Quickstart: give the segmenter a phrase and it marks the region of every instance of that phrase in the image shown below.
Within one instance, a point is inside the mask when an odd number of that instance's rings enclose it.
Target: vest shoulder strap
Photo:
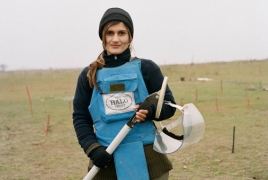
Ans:
[[[130,62],[134,60],[140,59],[138,58],[135,56],[136,57],[131,57],[129,61]]]

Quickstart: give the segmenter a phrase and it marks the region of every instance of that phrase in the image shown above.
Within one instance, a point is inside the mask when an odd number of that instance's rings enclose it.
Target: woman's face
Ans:
[[[129,35],[126,26],[121,22],[119,23],[108,28],[108,29],[105,35],[105,42],[106,40],[105,47],[104,47],[107,52],[108,55],[114,54],[115,55],[120,54],[124,51],[129,47],[130,43]]]

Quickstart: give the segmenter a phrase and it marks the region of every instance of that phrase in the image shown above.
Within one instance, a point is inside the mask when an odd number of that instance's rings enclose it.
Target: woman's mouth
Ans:
[[[111,47],[116,48],[120,47],[120,45],[111,45]]]

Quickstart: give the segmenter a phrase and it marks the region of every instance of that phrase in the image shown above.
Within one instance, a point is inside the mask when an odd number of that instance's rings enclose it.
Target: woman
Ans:
[[[139,177],[139,179],[168,179],[168,172],[172,169],[172,165],[167,156],[154,151],[153,146],[155,131],[153,120],[161,121],[169,118],[173,116],[175,112],[175,108],[164,104],[159,118],[155,118],[156,105],[154,104],[147,108],[135,112],[141,102],[150,94],[160,90],[164,78],[159,68],[153,61],[139,58],[131,58],[131,44],[134,32],[133,23],[131,17],[125,10],[118,8],[110,8],[104,14],[100,22],[99,29],[99,36],[102,41],[103,51],[96,60],[83,70],[79,76],[73,103],[74,110],[73,115],[73,122],[79,143],[88,157],[90,158],[89,169],[94,165],[101,169],[93,179],[132,179]],[[135,113],[138,122],[115,151],[113,155],[108,154],[105,150],[123,126],[130,118]],[[165,95],[165,100],[175,103],[172,93],[168,86]],[[130,170],[131,174],[126,173]]]

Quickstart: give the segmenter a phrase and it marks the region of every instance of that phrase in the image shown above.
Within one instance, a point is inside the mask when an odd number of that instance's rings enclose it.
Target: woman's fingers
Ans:
[[[148,110],[140,109],[140,110],[136,112],[136,118],[137,122],[144,122],[146,119],[148,112]],[[138,104],[134,106],[135,111],[136,110],[141,106]]]
[[[142,122],[146,120],[146,117],[148,113],[148,110],[144,110],[142,109],[136,112],[137,123],[138,122]]]
[[[138,104],[136,105],[135,105],[133,109],[136,110],[138,109],[140,105]]]

